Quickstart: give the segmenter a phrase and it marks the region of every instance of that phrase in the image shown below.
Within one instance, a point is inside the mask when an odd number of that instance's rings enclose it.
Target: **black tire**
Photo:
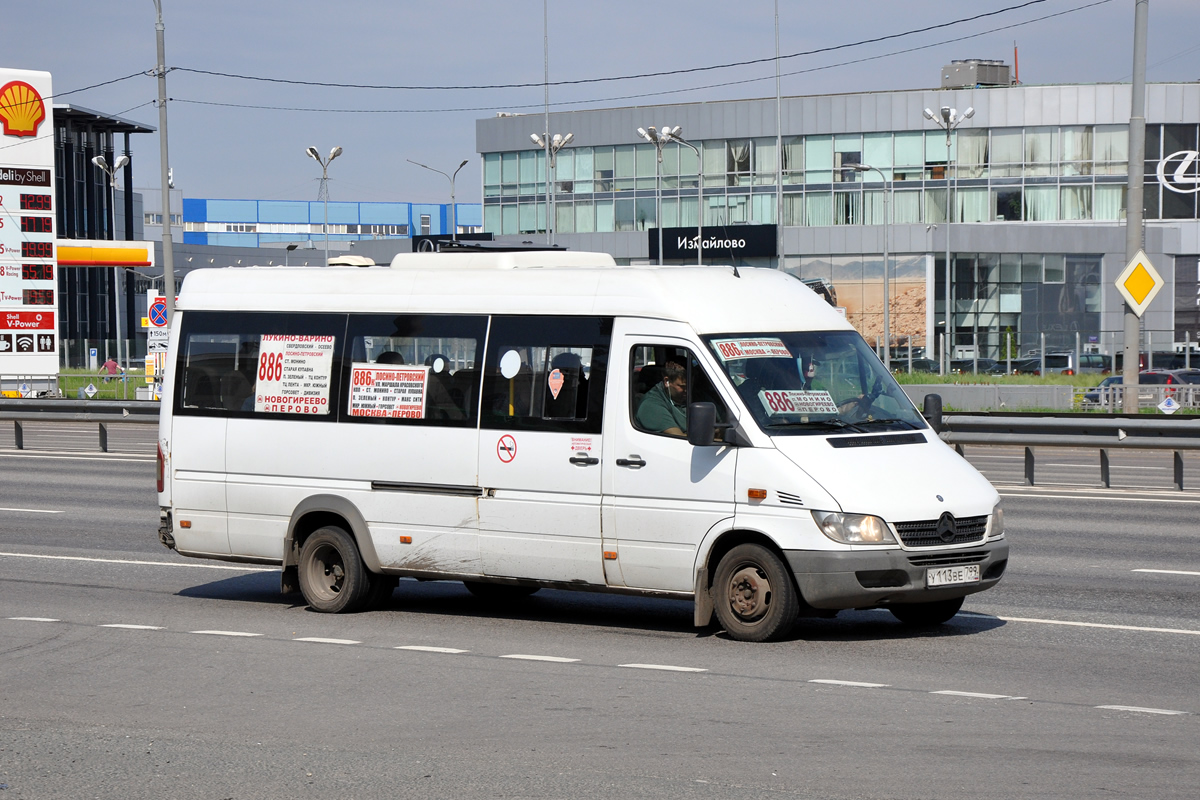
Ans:
[[[795,622],[799,612],[799,593],[786,566],[776,554],[764,546],[753,544],[742,544],[733,548],[720,560],[714,577],[711,592],[716,617],[729,636],[740,641],[762,642],[778,638],[787,633]]]
[[[908,625],[929,627],[942,624],[948,621],[956,615],[963,605],[964,597],[926,603],[896,604],[889,606],[888,610],[900,621]]]
[[[327,526],[317,530],[306,539],[300,554],[298,574],[301,593],[310,607],[322,613],[348,613],[361,609],[368,598],[371,588],[370,576],[362,562],[353,537],[341,527]]]
[[[481,599],[499,602],[509,602],[524,599],[539,591],[540,587],[520,585],[495,583],[476,581],[463,581],[465,587],[475,596]]]
[[[387,607],[398,584],[398,577],[390,575],[370,574],[370,587],[363,608],[368,609],[382,609]]]

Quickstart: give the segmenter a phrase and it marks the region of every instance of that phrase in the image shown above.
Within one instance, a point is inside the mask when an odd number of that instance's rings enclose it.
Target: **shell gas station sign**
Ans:
[[[51,76],[46,72],[0,69],[0,374],[53,375],[59,370],[56,281],[55,194],[52,111],[46,98],[52,97]]]

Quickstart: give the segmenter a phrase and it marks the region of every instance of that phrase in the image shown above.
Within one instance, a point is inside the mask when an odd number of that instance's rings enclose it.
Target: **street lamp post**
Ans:
[[[869,165],[857,163],[849,163],[842,166],[862,173],[873,171],[878,173],[884,184],[884,235],[883,258],[884,276],[883,287],[884,295],[883,334],[885,353],[884,361],[890,371],[890,354],[891,350],[890,337],[890,254],[889,250],[890,234],[890,212],[889,203],[891,187],[887,178],[881,170]]]
[[[661,171],[663,147],[671,141],[670,135],[674,129],[670,126],[666,126],[660,131],[653,126],[649,126],[645,128],[638,127],[637,133],[656,148],[657,157],[656,170],[656,226],[658,230],[658,251],[657,262],[660,267],[663,263],[663,223],[661,209]]]
[[[451,175],[410,159],[405,159],[410,163],[442,175],[447,178],[450,183],[451,193],[451,217],[450,224],[452,235],[452,241],[457,241],[457,224],[456,211],[455,188],[455,179],[458,173],[468,162],[468,160],[463,160],[454,171]]]
[[[129,158],[124,155],[119,156],[110,168],[104,156],[100,155],[92,158],[92,163],[107,175],[110,192],[108,223],[111,238],[115,240],[115,191],[116,173],[129,163]],[[115,307],[116,311],[115,332],[117,359],[119,363],[123,362],[122,351],[121,322],[121,310],[123,298],[121,266],[115,266],[114,271],[114,293],[116,297]]]
[[[960,117],[956,109],[943,105],[937,115],[929,108],[924,109],[924,117],[946,131],[946,142],[947,156],[946,169],[947,191],[946,248],[945,272],[946,276],[945,301],[946,326],[945,331],[946,341],[943,347],[943,357],[939,367],[940,374],[947,374],[950,359],[949,352],[953,345],[952,321],[951,266],[950,229],[953,212],[950,177],[951,161],[952,132],[965,120],[974,116],[974,107],[968,107]]]
[[[547,190],[546,194],[547,208],[547,244],[554,244],[555,212],[556,155],[558,151],[573,140],[573,133],[569,132],[565,134],[530,134],[530,139],[540,148],[545,149],[547,156]]]
[[[703,232],[702,228],[703,212],[703,169],[702,160],[699,148],[681,137],[681,126],[675,126],[661,132],[666,140],[688,147],[696,153],[697,159],[698,179],[697,183],[698,199],[697,242],[697,265],[703,265]]]
[[[306,149],[306,154],[318,162],[322,167],[321,191],[324,201],[324,223],[325,245],[325,265],[328,266],[329,260],[328,202],[328,189],[327,185],[328,179],[327,170],[330,163],[342,153],[342,148],[338,146],[333,147],[327,159],[322,159],[315,146],[311,146]]]
[[[164,292],[168,321],[173,320],[175,304],[175,286],[173,262],[173,245],[170,223],[169,191],[171,187],[171,176],[168,153],[166,75],[165,56],[165,27],[162,15],[161,0],[153,0],[156,11],[156,54],[157,62],[154,73],[157,77],[160,144],[160,169],[163,225],[162,240],[164,275]]]

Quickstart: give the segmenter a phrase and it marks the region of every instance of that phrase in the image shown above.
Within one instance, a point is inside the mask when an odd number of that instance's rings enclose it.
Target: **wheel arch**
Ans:
[[[355,505],[344,497],[333,495],[315,495],[307,498],[297,505],[291,516],[284,544],[284,569],[295,567],[299,562],[299,553],[307,537],[315,531],[327,525],[335,525],[345,528],[354,539],[364,564],[370,572],[381,573],[381,566],[365,519]]]
[[[750,543],[761,545],[775,553],[785,566],[789,563],[781,548],[776,541],[763,532],[751,529],[733,527],[723,531],[711,531],[702,545],[695,570],[695,597],[694,626],[704,627],[711,623],[713,615],[713,603],[711,595],[712,575],[723,556],[738,545]],[[794,577],[789,569],[788,574],[796,588],[798,595],[803,599]]]

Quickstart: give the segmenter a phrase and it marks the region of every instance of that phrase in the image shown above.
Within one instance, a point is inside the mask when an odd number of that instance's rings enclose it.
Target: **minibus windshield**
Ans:
[[[704,337],[758,425],[771,435],[797,435],[836,432],[871,432],[924,429],[927,425],[914,406],[859,334],[853,331],[818,331],[712,335]]]

